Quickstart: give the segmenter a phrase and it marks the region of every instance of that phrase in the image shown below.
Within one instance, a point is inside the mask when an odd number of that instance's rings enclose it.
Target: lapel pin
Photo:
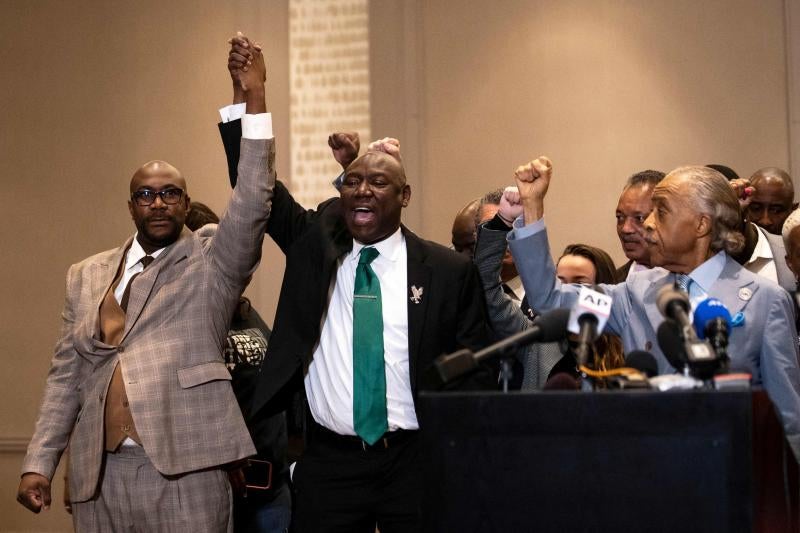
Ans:
[[[745,321],[745,317],[742,311],[738,312],[732,317],[731,322],[731,326],[734,327],[738,327],[743,325]]]
[[[411,289],[412,295],[410,299],[415,305],[421,303],[423,292],[423,287],[418,288],[412,284]]]
[[[752,290],[746,287],[743,287],[739,290],[738,295],[739,299],[744,301],[748,301],[751,299],[752,295]]]

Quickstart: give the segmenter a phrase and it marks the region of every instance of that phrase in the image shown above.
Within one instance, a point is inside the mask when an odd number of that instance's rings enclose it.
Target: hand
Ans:
[[[244,103],[245,101],[245,94],[240,82],[236,74],[237,69],[231,63],[229,58],[228,67],[232,82],[233,90],[233,104]],[[245,36],[240,31],[236,35],[228,40],[228,44],[233,45],[236,41],[240,46],[248,43],[247,47],[241,46],[244,48],[249,48],[249,42]],[[251,59],[251,54],[246,57],[243,57],[245,66],[247,61]],[[260,50],[260,46],[256,45],[254,47]]]
[[[231,45],[228,60],[228,69],[234,84],[234,92],[238,88],[245,93],[252,89],[257,89],[264,84],[266,77],[266,69],[260,44],[252,42],[238,31],[237,35],[228,40]]]
[[[523,212],[526,225],[543,217],[543,201],[548,189],[552,173],[552,162],[545,156],[541,156],[525,165],[519,166],[515,172],[515,177],[523,208]]]
[[[346,170],[349,165],[358,157],[358,153],[360,149],[360,140],[357,132],[335,132],[328,137],[328,144],[332,151],[334,157],[339,164]]]
[[[498,214],[503,221],[510,227],[512,227],[513,223],[519,216],[523,214],[523,207],[518,189],[517,187],[506,187],[500,200]]]
[[[744,211],[751,203],[753,194],[755,193],[755,188],[753,187],[748,179],[739,178],[730,181],[729,183],[739,201],[740,208],[742,211],[742,216],[744,216]]]
[[[399,140],[395,138],[385,137],[385,138],[373,141],[369,145],[367,151],[379,151],[384,152],[395,158],[398,162],[402,163],[400,151],[400,144]]]
[[[227,471],[229,481],[231,485],[232,491],[235,496],[246,497],[247,495],[246,479],[244,473],[243,467],[239,467]]]
[[[50,481],[45,477],[36,473],[28,472],[23,475],[19,485],[17,497],[18,502],[33,512],[38,513],[43,509],[48,510],[51,503],[51,488]]]

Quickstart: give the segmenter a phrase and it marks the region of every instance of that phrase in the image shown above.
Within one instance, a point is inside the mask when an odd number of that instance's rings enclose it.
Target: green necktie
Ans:
[[[387,419],[382,310],[380,283],[370,264],[379,254],[376,249],[369,247],[361,250],[355,279],[353,305],[353,420],[356,434],[366,442],[371,445],[378,441],[388,429]]]

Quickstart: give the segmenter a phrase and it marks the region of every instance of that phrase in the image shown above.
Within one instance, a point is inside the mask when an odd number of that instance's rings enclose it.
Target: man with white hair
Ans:
[[[750,372],[754,386],[764,386],[776,408],[795,456],[800,458],[800,371],[792,302],[788,293],[776,284],[745,269],[729,256],[742,248],[744,239],[740,231],[740,209],[736,194],[721,174],[706,167],[682,167],[672,171],[655,187],[652,198],[653,210],[644,223],[645,237],[649,247],[652,264],[664,268],[634,273],[622,284],[601,286],[614,300],[606,330],[621,336],[626,351],[648,347],[657,358],[660,374],[675,371],[658,348],[656,331],[663,319],[656,305],[656,296],[662,287],[680,282],[686,287],[692,303],[711,297],[719,299],[737,319],[731,331],[728,352],[732,369]],[[540,310],[571,306],[577,300],[579,286],[560,284],[550,254],[544,218],[544,198],[551,181],[552,165],[547,158],[541,157],[517,169],[516,178],[523,210],[508,238],[531,305]]]

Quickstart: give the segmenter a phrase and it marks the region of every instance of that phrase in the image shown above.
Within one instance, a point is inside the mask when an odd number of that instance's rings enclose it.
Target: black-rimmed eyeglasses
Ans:
[[[169,205],[177,204],[181,199],[184,193],[183,189],[177,188],[170,188],[159,191],[155,191],[147,189],[136,191],[131,196],[137,205],[144,207],[153,204],[157,196],[160,197],[163,203]]]

